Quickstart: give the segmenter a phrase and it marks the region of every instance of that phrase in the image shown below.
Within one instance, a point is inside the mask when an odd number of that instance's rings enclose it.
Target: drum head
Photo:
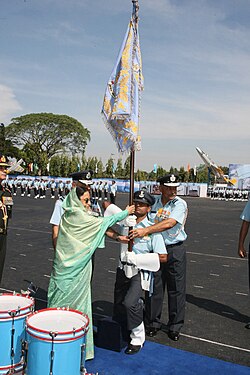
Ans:
[[[49,332],[66,333],[72,332],[75,330],[79,330],[83,328],[81,327],[87,328],[89,322],[88,317],[80,312],[74,310],[54,309],[45,309],[35,313],[28,318],[27,322],[27,326],[35,330],[44,332],[49,333]]]
[[[0,312],[4,312],[22,310],[26,308],[30,307],[34,305],[34,301],[31,298],[16,294],[17,295],[11,294],[3,294],[1,295],[0,296]]]

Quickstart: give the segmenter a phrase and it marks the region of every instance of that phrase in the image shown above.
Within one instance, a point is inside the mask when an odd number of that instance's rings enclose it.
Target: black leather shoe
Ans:
[[[140,351],[141,347],[140,345],[135,345],[129,344],[127,348],[125,350],[125,354],[132,355],[138,353]]]
[[[178,341],[180,336],[179,332],[171,331],[168,332],[168,336],[171,340],[175,341]]]
[[[153,337],[157,335],[158,329],[153,327],[147,327],[145,331],[146,335],[150,337]]]

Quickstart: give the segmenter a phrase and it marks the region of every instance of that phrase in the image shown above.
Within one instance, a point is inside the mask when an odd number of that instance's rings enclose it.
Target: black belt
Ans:
[[[166,245],[166,249],[171,248],[177,246],[179,246],[183,244],[183,241],[179,241],[181,242],[178,242],[174,244]]]

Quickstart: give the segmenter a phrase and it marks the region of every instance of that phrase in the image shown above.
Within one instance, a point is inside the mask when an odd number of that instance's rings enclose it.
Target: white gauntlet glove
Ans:
[[[155,272],[159,270],[160,266],[159,254],[157,253],[148,253],[146,254],[135,254],[136,260],[136,265],[138,269],[140,269]]]
[[[128,278],[130,278],[138,273],[138,269],[141,270],[145,270],[155,272],[159,270],[160,266],[159,254],[158,253],[136,254],[132,252],[127,251],[121,254],[121,263],[123,264],[123,268],[125,273]]]
[[[136,225],[136,221],[137,217],[134,215],[129,215],[128,217],[124,219],[124,226],[130,227],[134,227]]]
[[[125,273],[126,277],[130,278],[134,276],[138,273],[138,269],[136,266],[136,254],[133,252],[126,251],[121,253],[121,262],[123,266],[123,269]]]

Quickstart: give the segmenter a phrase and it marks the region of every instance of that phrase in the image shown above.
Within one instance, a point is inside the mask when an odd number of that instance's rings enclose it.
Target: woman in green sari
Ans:
[[[89,318],[89,330],[86,336],[86,359],[90,359],[94,358],[94,351],[92,321],[91,296],[91,277],[92,269],[91,258],[96,248],[105,248],[105,234],[116,240],[123,240],[124,238],[109,228],[117,222],[122,220],[130,214],[134,213],[134,206],[127,206],[125,210],[117,214],[107,217],[99,217],[93,216],[90,207],[90,196],[87,188],[81,188],[77,187],[70,192],[63,202],[64,214],[60,223],[53,267],[48,290],[48,307],[67,307],[78,310],[86,314]]]

